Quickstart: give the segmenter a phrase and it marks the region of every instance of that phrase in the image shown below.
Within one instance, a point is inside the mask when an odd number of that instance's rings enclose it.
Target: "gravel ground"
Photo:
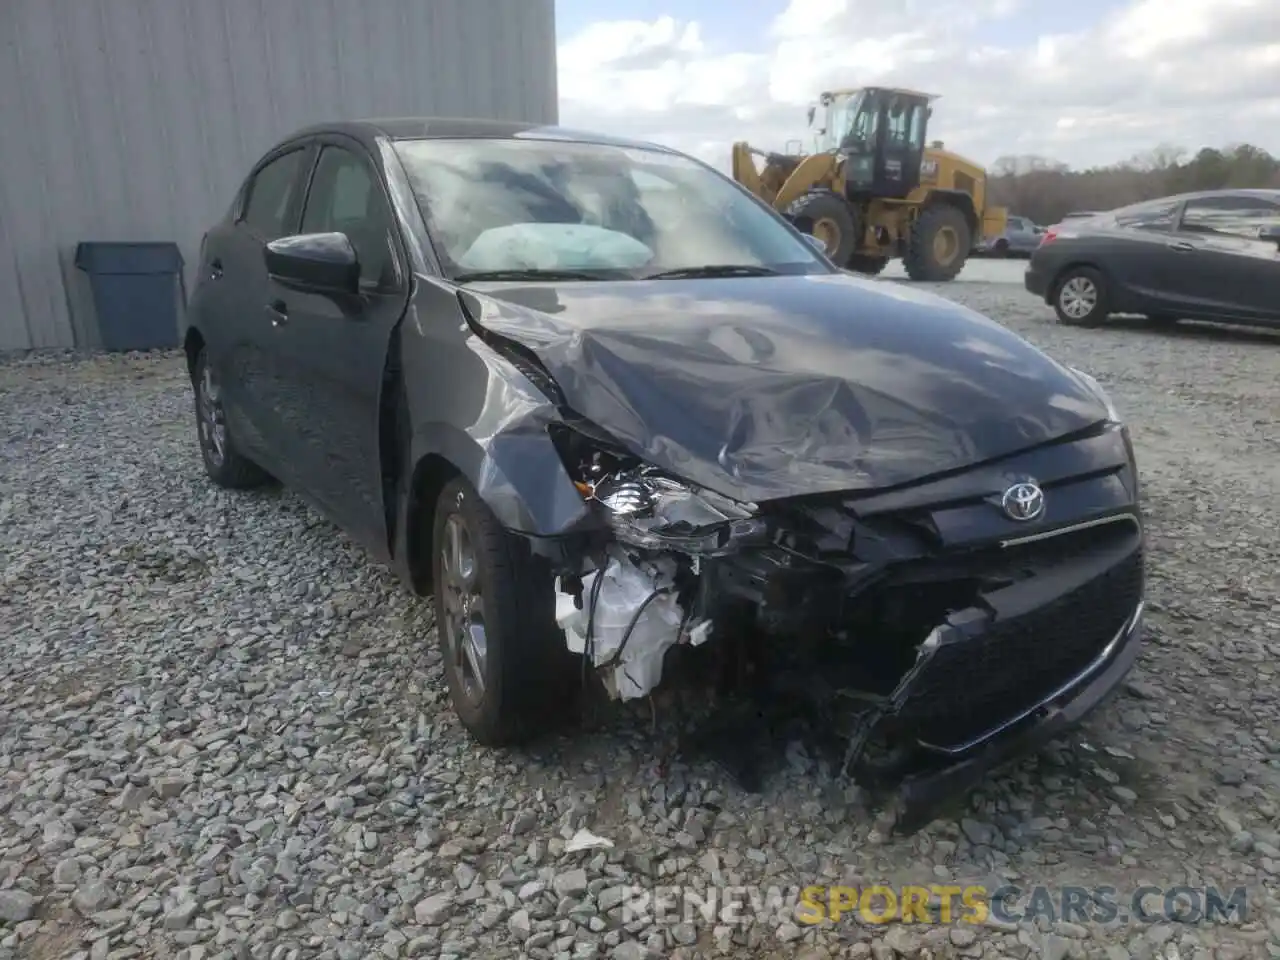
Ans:
[[[1152,553],[1147,648],[1127,688],[1076,735],[994,777],[954,815],[909,838],[891,836],[855,789],[837,790],[797,743],[763,796],[744,796],[716,770],[673,762],[645,712],[624,712],[602,728],[518,754],[473,747],[448,709],[428,609],[289,492],[219,493],[204,480],[195,444],[189,389],[178,357],[22,360],[0,369],[0,956],[241,958],[746,956],[1151,958],[1197,960],[1280,956],[1280,693],[1280,554],[1275,513],[1280,476],[1280,337],[1218,330],[1063,329],[1046,308],[1012,287],[971,282],[945,290],[1097,376],[1132,422],[1144,474]],[[1140,885],[1247,887],[1243,923],[1049,922],[874,926],[849,915],[834,924],[803,926],[741,896],[736,918],[623,913],[617,901],[632,886],[865,884],[1000,884],[1116,887],[1121,907]],[[614,845],[575,853],[566,844],[584,826]]]

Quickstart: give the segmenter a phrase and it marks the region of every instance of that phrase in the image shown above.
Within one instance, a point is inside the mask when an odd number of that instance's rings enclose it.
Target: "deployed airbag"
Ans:
[[[556,270],[636,269],[651,261],[655,252],[644,244],[625,234],[593,225],[565,223],[520,223],[484,230],[458,261],[460,266],[469,271],[528,269]]]

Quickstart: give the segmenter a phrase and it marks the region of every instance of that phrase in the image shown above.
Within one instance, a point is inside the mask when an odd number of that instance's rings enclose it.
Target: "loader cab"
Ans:
[[[896,88],[867,87],[853,90],[835,91],[822,94],[819,103],[822,125],[817,138],[820,151],[839,153],[843,157],[847,195],[880,198],[904,198],[920,184],[932,95]],[[818,112],[817,107],[810,110],[811,124]]]

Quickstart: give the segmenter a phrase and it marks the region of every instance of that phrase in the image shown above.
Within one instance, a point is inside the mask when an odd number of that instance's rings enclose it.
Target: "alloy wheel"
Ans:
[[[198,421],[201,440],[206,453],[215,466],[221,466],[225,460],[227,445],[227,435],[224,411],[220,399],[220,391],[209,366],[205,364],[200,380],[198,391]]]
[[[446,652],[467,700],[474,705],[482,701],[485,693],[485,670],[488,651],[483,602],[474,547],[462,515],[454,514],[446,520],[441,551],[441,592],[443,622],[439,625],[444,634]]]
[[[1075,320],[1080,320],[1089,316],[1097,306],[1099,293],[1096,284],[1085,276],[1077,276],[1068,279],[1059,292],[1059,304],[1064,314]]]

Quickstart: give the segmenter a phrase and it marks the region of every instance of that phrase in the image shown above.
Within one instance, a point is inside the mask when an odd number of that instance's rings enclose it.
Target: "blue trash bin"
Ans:
[[[170,242],[86,242],[76,245],[75,267],[87,274],[90,283],[102,346],[108,351],[167,349],[178,346],[179,305],[185,298],[182,277],[184,262],[177,245]]]

